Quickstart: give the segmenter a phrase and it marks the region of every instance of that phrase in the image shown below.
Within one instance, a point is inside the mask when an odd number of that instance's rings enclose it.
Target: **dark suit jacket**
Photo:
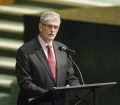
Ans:
[[[20,88],[20,92],[18,100],[18,105],[28,105],[28,99],[32,97],[34,98],[35,97],[44,93],[53,87],[59,87],[67,85],[65,84],[74,85],[78,85],[79,83],[78,79],[75,77],[73,68],[70,59],[68,58],[66,53],[59,50],[59,46],[65,46],[65,45],[56,41],[53,41],[53,45],[55,52],[56,61],[57,69],[57,80],[55,81],[52,74],[49,66],[48,61],[40,44],[37,37],[31,41],[25,44],[21,47],[18,49],[16,57],[16,72],[17,78]],[[44,104],[39,104],[42,105],[52,105],[48,103]]]

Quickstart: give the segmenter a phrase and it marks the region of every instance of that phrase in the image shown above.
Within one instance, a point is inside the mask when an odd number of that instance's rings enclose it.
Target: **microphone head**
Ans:
[[[69,54],[75,54],[75,50],[72,50],[67,48],[63,46],[60,46],[59,49],[60,51],[64,51]]]
[[[61,51],[65,51],[66,48],[63,46],[59,46],[59,50]]]

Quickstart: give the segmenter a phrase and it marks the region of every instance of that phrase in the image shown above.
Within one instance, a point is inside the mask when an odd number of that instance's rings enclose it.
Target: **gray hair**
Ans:
[[[41,15],[40,19],[40,23],[44,23],[48,20],[50,19],[54,19],[54,20],[58,21],[59,25],[61,22],[60,15],[58,13],[51,11],[47,12],[45,12]]]

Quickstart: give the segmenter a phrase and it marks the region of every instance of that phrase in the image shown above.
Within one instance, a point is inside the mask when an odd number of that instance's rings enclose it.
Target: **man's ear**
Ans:
[[[39,30],[40,32],[42,28],[42,24],[40,23],[38,24]]]

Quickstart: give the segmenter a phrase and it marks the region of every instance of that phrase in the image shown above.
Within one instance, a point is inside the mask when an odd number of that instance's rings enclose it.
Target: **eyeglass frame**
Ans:
[[[56,30],[60,29],[59,28],[59,26],[52,25],[44,23],[41,23],[41,24],[46,26],[46,27],[50,29],[54,28]]]

